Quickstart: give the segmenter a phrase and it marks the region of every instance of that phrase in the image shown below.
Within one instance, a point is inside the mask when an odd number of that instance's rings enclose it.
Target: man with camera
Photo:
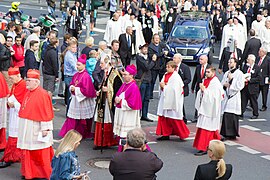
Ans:
[[[153,152],[149,152],[146,147],[146,135],[142,129],[136,128],[137,129],[130,130],[127,134],[126,144],[124,146],[124,151],[114,154],[110,163],[109,170],[113,176],[115,180],[127,180],[125,179],[134,180],[142,179],[147,180],[156,180],[156,174],[162,167],[163,163]]]

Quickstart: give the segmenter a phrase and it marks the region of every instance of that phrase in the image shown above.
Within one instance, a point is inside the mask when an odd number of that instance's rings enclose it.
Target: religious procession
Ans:
[[[214,0],[205,1],[201,0],[124,0],[120,1],[112,0],[104,3],[107,20],[101,34],[97,31],[99,24],[99,4],[87,9],[87,2],[77,0],[73,1],[61,0],[58,7],[56,0],[46,0],[49,21],[57,20],[57,13],[61,12],[60,23],[54,27],[63,27],[63,31],[39,24],[35,25],[29,20],[23,21],[19,2],[13,2],[7,16],[11,21],[1,20],[0,41],[0,149],[1,153],[0,170],[12,168],[15,164],[19,164],[20,179],[64,180],[73,179],[92,179],[88,171],[82,172],[79,153],[80,144],[88,143],[88,150],[83,154],[100,152],[100,157],[104,153],[110,152],[108,171],[114,180],[149,180],[158,179],[167,162],[156,151],[155,143],[181,143],[192,140],[187,150],[193,159],[207,155],[209,163],[197,163],[194,169],[189,169],[191,176],[182,178],[195,180],[234,179],[234,161],[225,162],[224,158],[227,146],[226,142],[241,142],[242,135],[241,122],[247,119],[256,120],[267,115],[267,103],[270,79],[270,6],[267,0],[232,1]],[[56,115],[64,122],[57,129]],[[89,26],[89,33],[84,36],[85,30],[82,26]],[[89,9],[90,21],[85,20]],[[20,20],[16,21],[18,15]]]

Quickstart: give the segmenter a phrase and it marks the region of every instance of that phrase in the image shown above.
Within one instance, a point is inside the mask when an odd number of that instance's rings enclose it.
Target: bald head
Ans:
[[[201,55],[199,59],[199,61],[201,65],[205,65],[208,61],[208,56],[206,55]]]

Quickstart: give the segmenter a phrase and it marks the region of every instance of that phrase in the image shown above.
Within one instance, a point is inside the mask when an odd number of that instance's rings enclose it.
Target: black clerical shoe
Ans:
[[[5,168],[11,165],[11,163],[9,162],[0,162],[0,168]]]
[[[166,140],[170,140],[170,137],[168,136],[162,136],[156,139],[159,141]]]
[[[152,122],[154,121],[152,120],[147,117],[141,117],[142,122],[143,121]]]
[[[257,119],[259,117],[254,115],[250,118],[253,119]]]
[[[25,178],[25,176],[21,176],[21,180],[22,178],[24,180]]]
[[[263,107],[259,110],[262,111],[266,111],[268,109],[265,107]]]
[[[58,94],[59,97],[65,97],[64,94]]]
[[[6,150],[4,149],[0,149],[0,152],[4,152]]]
[[[193,155],[197,156],[202,156],[208,153],[206,152],[208,151],[200,151],[202,150],[199,151]]]

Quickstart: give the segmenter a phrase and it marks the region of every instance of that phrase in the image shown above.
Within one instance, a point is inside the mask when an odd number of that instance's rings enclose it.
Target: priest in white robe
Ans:
[[[239,138],[239,117],[241,114],[241,90],[244,88],[245,84],[245,80],[243,72],[241,70],[237,69],[238,60],[232,57],[229,61],[229,70],[225,73],[221,82],[223,86],[224,91],[224,101],[222,101],[222,112],[223,116],[221,129],[220,133],[223,137],[225,139],[235,139],[237,135]]]
[[[9,96],[7,106],[8,104],[9,110],[9,124],[8,135],[9,133],[7,144],[2,158],[0,161],[0,168],[4,168],[9,166],[12,164],[10,163],[18,162],[20,161],[22,157],[22,153],[21,149],[17,148],[18,129],[19,127],[19,118],[18,114],[20,109],[21,104],[23,100],[27,90],[26,87],[26,83],[21,77],[20,72],[18,67],[9,67],[8,72],[9,76],[13,84],[10,95]]]
[[[190,132],[183,120],[183,113],[184,93],[184,89],[183,91],[184,84],[182,80],[177,71],[174,70],[178,67],[174,61],[169,61],[166,66],[167,71],[160,82],[161,94],[158,106],[158,110],[157,112],[158,118],[158,122],[156,132],[157,135],[163,135],[156,140],[169,140],[170,135],[177,135],[180,139],[184,139],[189,136]]]
[[[119,20],[119,15],[118,13],[114,13],[113,18],[109,20],[108,20],[105,31],[104,36],[104,38],[103,38],[106,42],[108,46],[110,46],[112,41],[116,39],[116,41],[119,37],[119,36],[122,32],[121,26],[121,22]]]
[[[226,47],[227,43],[230,38],[232,39],[236,39],[234,38],[235,36],[235,30],[236,32],[235,27],[233,21],[232,17],[231,19],[230,17],[227,21],[227,23],[223,28],[222,34],[221,45],[220,49],[221,49],[219,56],[219,59],[221,59],[222,54],[222,50]]]
[[[215,72],[216,69],[211,66],[205,70],[205,74],[206,72],[206,77],[200,85],[200,90],[198,91],[195,103],[195,108],[197,109],[198,113],[197,129],[195,138],[193,146],[199,151],[194,155],[199,156],[207,154],[207,147],[210,141],[214,139],[221,140],[219,132],[220,127],[221,105],[221,101],[223,100],[224,96],[223,88],[218,78],[216,77]]]
[[[262,47],[264,47],[267,51],[269,54],[270,50],[270,19],[266,19],[265,24],[266,25],[262,28],[261,33],[261,37]]]
[[[0,151],[4,151],[4,150],[6,146],[6,135],[7,117],[7,98],[9,93],[9,89],[8,88],[7,83],[3,74],[0,72],[0,107]]]
[[[259,14],[257,15],[257,19],[253,21],[251,25],[251,29],[254,29],[255,31],[256,36],[261,40],[262,40],[261,33],[261,32],[265,25],[265,21],[262,19],[262,15],[260,14]]]

